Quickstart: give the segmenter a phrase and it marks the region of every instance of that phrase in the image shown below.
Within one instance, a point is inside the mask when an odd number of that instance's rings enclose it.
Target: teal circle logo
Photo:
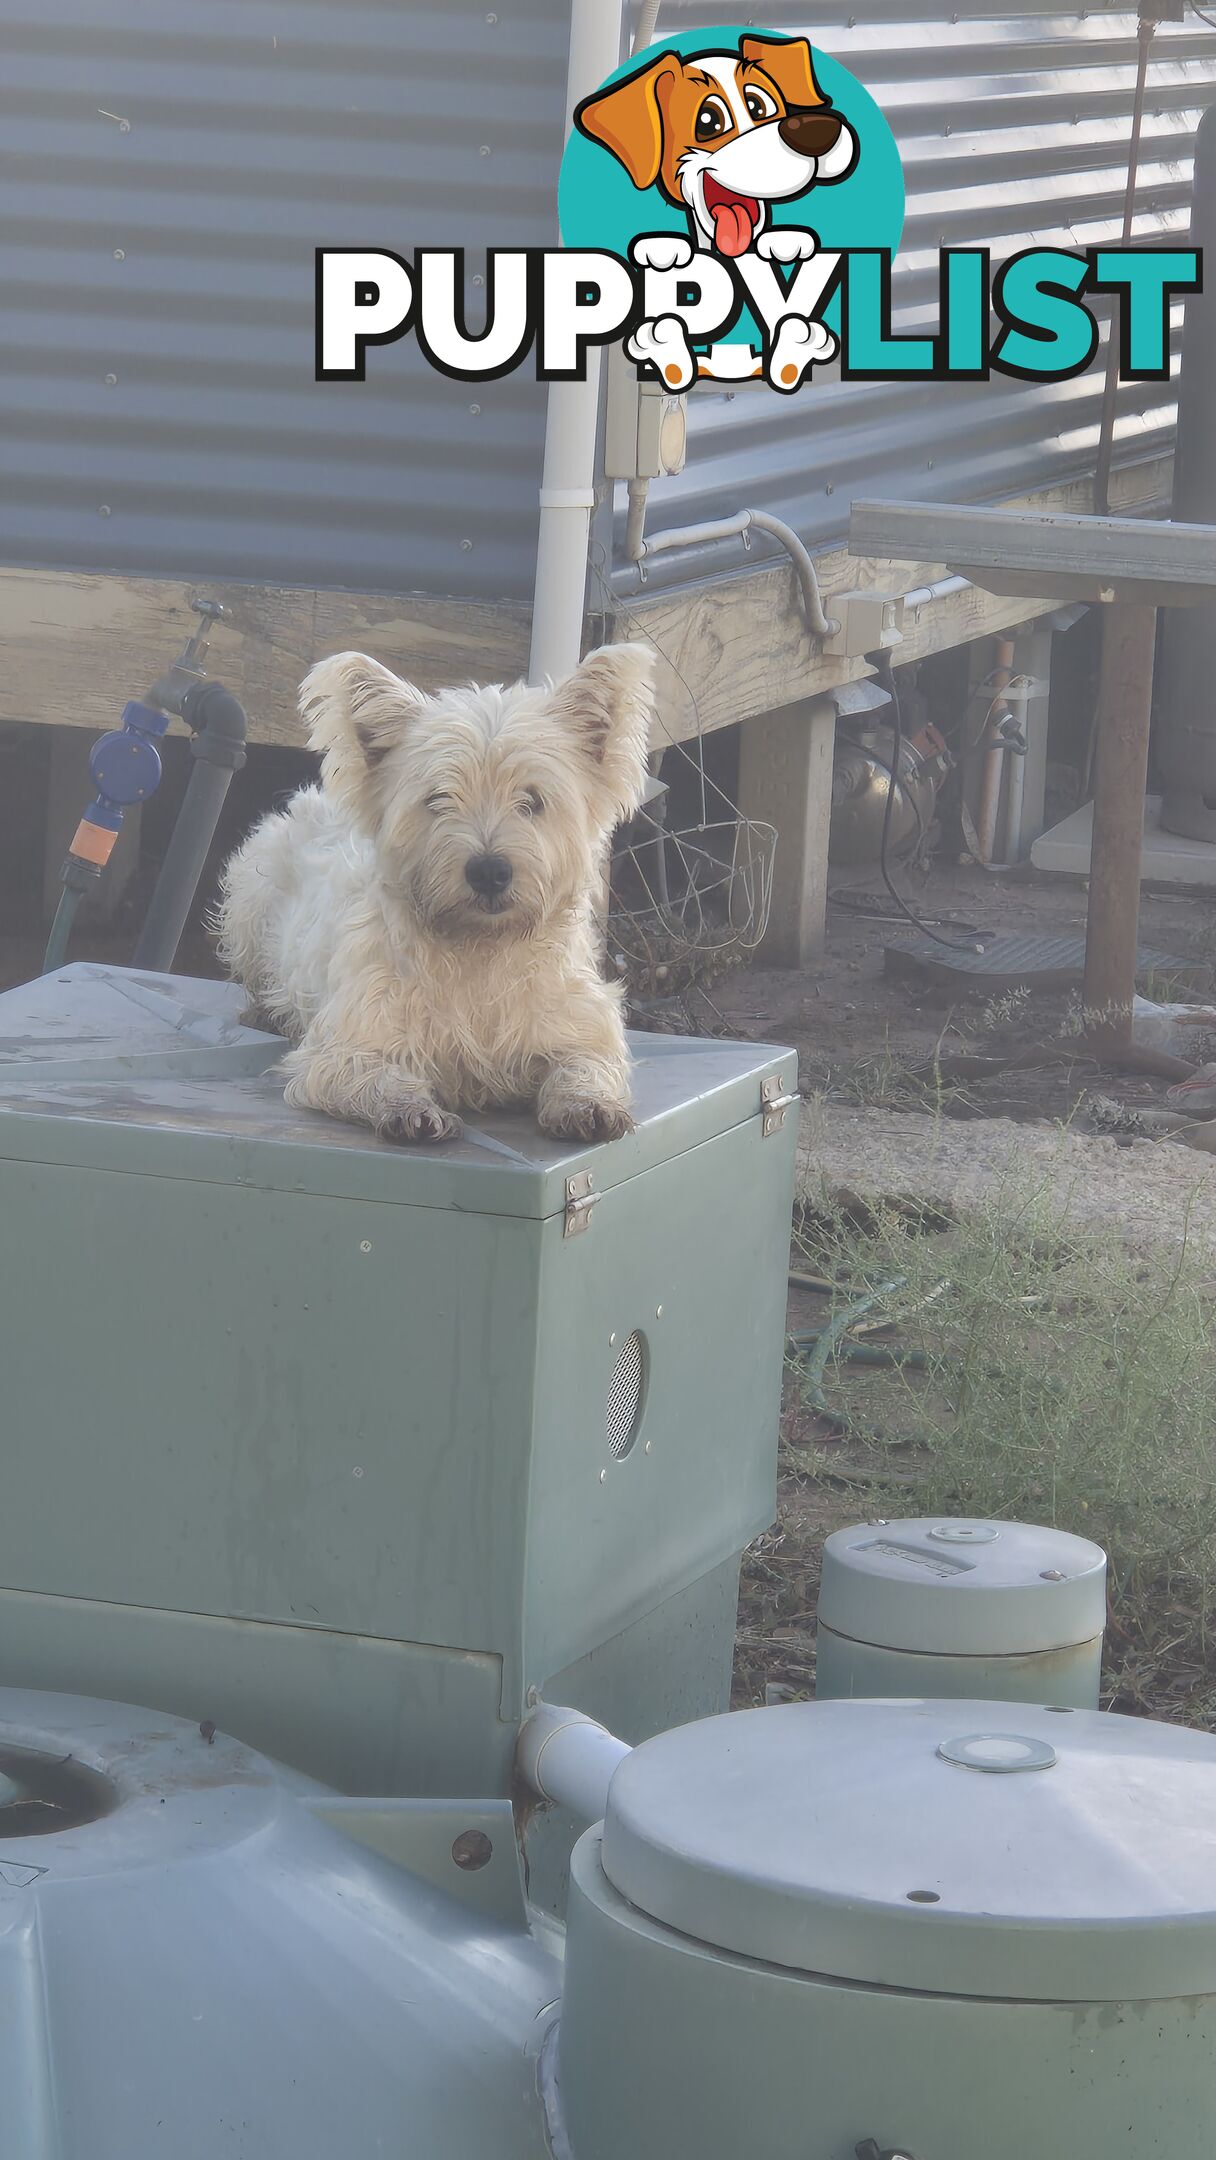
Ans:
[[[559,219],[564,246],[607,251],[627,259],[642,236],[670,234],[688,243],[676,256],[650,251],[660,269],[714,257],[729,264],[769,263],[789,280],[813,243],[822,256],[853,250],[897,251],[904,227],[905,189],[898,147],[882,111],[849,69],[807,41],[736,24],[664,38],[617,69],[578,109],[559,175]],[[699,374],[745,374],[744,356],[720,350],[763,343],[756,317],[746,308],[714,344],[724,365],[701,353]],[[823,321],[838,329],[839,297],[824,306]]]

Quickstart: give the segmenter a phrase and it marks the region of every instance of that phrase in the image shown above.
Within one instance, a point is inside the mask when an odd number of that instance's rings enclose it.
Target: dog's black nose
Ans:
[[[479,897],[494,898],[504,893],[512,882],[513,866],[506,857],[498,854],[482,854],[470,857],[465,866],[466,882]]]
[[[844,124],[839,115],[829,110],[807,109],[788,112],[778,123],[779,137],[793,150],[808,157],[821,157],[835,146]]]

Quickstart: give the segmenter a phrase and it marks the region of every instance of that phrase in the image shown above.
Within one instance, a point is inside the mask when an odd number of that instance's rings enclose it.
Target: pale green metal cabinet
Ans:
[[[524,1114],[475,1121],[462,1143],[416,1153],[282,1103],[278,1041],[242,1027],[234,988],[80,964],[0,998],[0,1355],[5,1376],[0,1523],[0,1683],[128,1698],[217,1724],[346,1792],[487,1794],[506,1790],[514,1731],[530,1688],[554,1689],[636,1738],[725,1704],[739,1552],[772,1517],[795,1117],[764,1101],[796,1092],[793,1055],[736,1043],[637,1038],[637,1133],[598,1150],[545,1141]]]

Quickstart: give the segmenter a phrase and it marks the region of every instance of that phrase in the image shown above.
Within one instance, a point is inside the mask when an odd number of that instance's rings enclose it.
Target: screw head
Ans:
[[[614,1330],[609,1337],[609,1347],[615,1346],[617,1339],[617,1335]]]
[[[606,1468],[599,1471],[599,1481],[601,1485],[606,1484],[608,1474]]]
[[[459,542],[461,552],[470,552],[473,547],[473,541],[469,538],[464,538]]]
[[[469,411],[471,415],[476,416],[480,415],[482,409],[480,403],[471,403],[469,407]]]
[[[125,250],[121,248],[115,248],[113,251],[113,260],[120,262],[125,261]]]
[[[660,1318],[663,1316],[664,1308],[662,1304],[659,1304],[656,1308],[656,1318]]]
[[[112,387],[116,385],[118,379],[116,373],[112,372],[107,372],[104,377],[104,382],[106,386]]]
[[[365,1239],[360,1242],[360,1252],[367,1254],[372,1250],[372,1245],[371,1241]]]
[[[107,504],[103,504],[99,506],[98,513],[102,518],[109,518],[112,514],[111,507]]]

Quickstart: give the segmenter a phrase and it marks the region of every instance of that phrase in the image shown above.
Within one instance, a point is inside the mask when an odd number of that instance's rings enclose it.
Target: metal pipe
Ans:
[[[574,1709],[538,1703],[523,1721],[517,1738],[516,1769],[531,1791],[566,1808],[586,1823],[599,1822],[604,1815],[609,1785],[617,1766],[632,1750],[595,1721]]]
[[[987,742],[977,820],[977,833],[982,864],[991,865],[995,862],[997,828],[1002,776],[1007,751],[995,729],[997,715],[1013,673],[1014,663],[1014,644],[1008,638],[997,642],[996,660],[992,676],[993,696],[988,710],[981,742]]]
[[[815,565],[809,553],[795,531],[783,521],[763,511],[745,509],[730,518],[666,530],[644,539],[639,560],[643,563],[652,555],[671,549],[703,545],[726,539],[745,536],[753,530],[766,532],[783,546],[793,562],[800,584],[808,629],[813,637],[824,639],[834,634],[840,627],[838,620],[825,614]]]
[[[589,350],[585,382],[557,381],[549,387],[528,680],[562,679],[578,665],[582,649],[591,518],[595,503],[595,468],[602,348]],[[621,56],[622,0],[572,0],[567,85],[567,115],[615,69]]]
[[[1029,678],[1024,676],[1006,694],[1018,720],[1021,739],[1027,746],[1026,753],[1010,750],[1007,767],[1009,779],[1005,833],[1005,862],[1012,867],[1021,860],[1027,756],[1029,745],[1029,707],[1033,686]]]
[[[642,0],[639,10],[632,40],[631,50],[636,53],[648,47],[654,39],[661,0]]]
[[[1157,620],[1155,608],[1138,603],[1107,607],[1103,634],[1090,869],[1083,1016],[1088,1042],[1099,1053],[1120,1053],[1130,1044],[1137,951],[1145,790],[1147,777]]]
[[[192,746],[194,765],[135,951],[133,965],[165,973],[172,968],[181,936],[199,885],[232,777],[245,765],[246,716],[238,701],[219,682],[205,681],[188,689],[181,701],[182,716],[196,732]]]

